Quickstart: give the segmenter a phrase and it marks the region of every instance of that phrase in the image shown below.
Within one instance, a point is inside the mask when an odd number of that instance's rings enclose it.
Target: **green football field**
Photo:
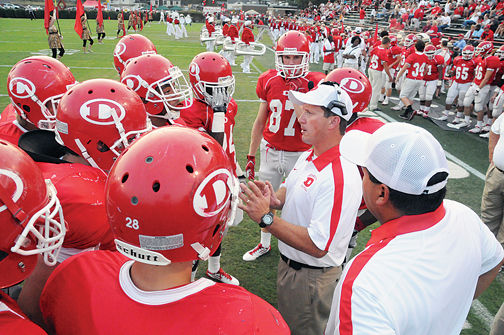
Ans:
[[[488,166],[488,141],[475,135],[463,132],[451,132],[443,130],[430,121],[417,116],[412,123],[425,128],[433,133],[442,144],[450,162],[451,178],[448,185],[447,197],[463,203],[479,213],[485,173]],[[231,228],[223,243],[222,265],[225,270],[239,279],[242,286],[276,306],[276,269],[279,256],[274,237],[272,243],[272,252],[254,262],[242,262],[242,254],[255,246],[259,240],[259,227],[247,218],[237,227]],[[0,18],[0,111],[10,102],[7,95],[6,80],[9,70],[17,61],[32,55],[49,55],[47,36],[43,27],[43,20],[8,19]],[[117,73],[113,67],[113,50],[117,41],[115,35],[117,28],[117,21],[104,20],[107,36],[103,45],[95,43],[92,54],[82,54],[82,42],[73,30],[74,20],[60,20],[60,25],[64,38],[66,53],[62,60],[71,70],[78,81],[94,78],[118,79]],[[269,47],[264,56],[254,58],[251,74],[243,74],[239,65],[233,68],[236,79],[236,88],[234,97],[239,107],[234,137],[238,160],[244,169],[246,162],[251,129],[259,104],[255,91],[257,79],[260,73],[274,66],[272,43],[267,37],[263,42]],[[189,38],[177,41],[165,34],[166,25],[155,23],[147,26],[140,33],[148,37],[156,46],[158,53],[166,57],[186,72],[191,59],[197,54],[206,50],[199,42],[199,31],[202,24],[194,24],[188,28]],[[473,305],[462,334],[487,334],[494,316],[504,299],[504,273],[500,273],[492,285]],[[383,108],[383,112],[373,115],[386,121],[393,122],[399,120],[398,113],[388,108]],[[362,250],[370,235],[369,229],[360,233],[356,251]],[[311,65],[311,71],[321,71],[321,64]],[[207,265],[201,262],[199,274],[203,275]],[[442,101],[434,101],[435,109],[441,109]],[[89,21],[95,39],[95,21]],[[237,65],[243,60],[238,56]]]

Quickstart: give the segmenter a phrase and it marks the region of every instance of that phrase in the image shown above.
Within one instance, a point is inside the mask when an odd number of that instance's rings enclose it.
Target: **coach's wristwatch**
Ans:
[[[259,226],[262,228],[264,228],[271,225],[273,222],[274,218],[274,214],[271,212],[269,212],[261,217],[261,221],[259,222]]]

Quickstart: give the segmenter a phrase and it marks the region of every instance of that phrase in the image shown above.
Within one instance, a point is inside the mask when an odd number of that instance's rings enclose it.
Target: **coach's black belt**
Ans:
[[[280,254],[282,260],[290,267],[297,271],[298,270],[302,269],[300,268],[319,269],[317,270],[325,269],[325,267],[318,267],[309,265],[292,260],[288,258],[282,254]]]
[[[502,173],[504,173],[504,171],[497,167],[495,168]]]

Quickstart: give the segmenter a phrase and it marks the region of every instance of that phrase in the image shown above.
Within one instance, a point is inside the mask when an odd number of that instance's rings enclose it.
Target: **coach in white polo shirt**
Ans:
[[[325,334],[372,334],[441,335],[460,334],[473,300],[487,288],[496,276],[504,258],[504,250],[487,227],[471,209],[457,202],[444,199],[448,174],[447,162],[442,147],[432,135],[422,128],[402,123],[385,124],[372,134],[351,130],[341,141],[341,154],[364,168],[363,195],[367,206],[382,225],[373,231],[365,250],[354,257],[346,267],[335,291],[329,321]]]
[[[348,94],[335,83],[327,81],[308,93],[289,91],[289,98],[295,107],[295,112],[301,127],[303,141],[312,145],[312,149],[302,154],[291,172],[276,194],[269,182],[254,181],[248,183],[249,189],[243,183],[241,197],[243,204],[239,205],[251,218],[278,238],[279,249],[281,256],[278,267],[277,286],[278,308],[291,330],[292,334],[323,334],[329,314],[333,292],[341,273],[341,266],[351,237],[362,195],[361,179],[356,165],[340,156],[339,143],[345,131],[347,122],[352,114],[352,102]],[[282,217],[273,216],[270,209],[282,209]]]

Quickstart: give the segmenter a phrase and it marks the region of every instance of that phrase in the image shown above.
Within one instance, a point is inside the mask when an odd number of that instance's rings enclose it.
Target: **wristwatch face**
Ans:
[[[263,228],[272,224],[273,222],[273,215],[271,212],[262,216],[261,221],[259,224],[259,226]]]

